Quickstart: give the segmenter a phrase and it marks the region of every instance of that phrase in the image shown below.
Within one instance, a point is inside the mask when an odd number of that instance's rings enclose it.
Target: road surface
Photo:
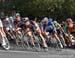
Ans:
[[[11,50],[9,50],[7,51],[0,48],[0,58],[75,58],[75,50],[73,49],[59,49],[49,48],[49,50],[50,51],[46,52],[41,49],[40,52],[37,52],[32,49],[26,50],[22,48],[18,47],[12,47]]]

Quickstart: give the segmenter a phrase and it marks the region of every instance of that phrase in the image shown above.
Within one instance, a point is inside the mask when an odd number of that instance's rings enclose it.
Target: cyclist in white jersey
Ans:
[[[5,37],[6,35],[4,31],[3,26],[1,19],[0,20],[0,33],[1,37]],[[6,44],[3,38],[2,39],[2,45],[6,45]],[[0,39],[1,39],[1,38],[0,37]]]

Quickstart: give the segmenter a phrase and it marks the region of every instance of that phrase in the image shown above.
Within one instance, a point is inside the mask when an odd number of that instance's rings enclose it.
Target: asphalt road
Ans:
[[[31,49],[26,50],[20,47],[17,47],[15,46],[10,48],[12,49],[7,51],[5,49],[4,51],[1,47],[0,50],[0,58],[75,58],[75,50],[73,49],[61,49],[49,48],[49,50],[50,51],[46,52],[42,49],[41,48],[40,52],[35,51],[37,50]]]
[[[62,49],[58,49],[49,47],[48,50],[49,48],[48,52],[46,52],[42,49],[36,49],[40,51],[36,51],[35,49],[30,49],[32,48],[27,49],[27,50],[19,46],[14,45],[16,44],[11,44],[11,49],[9,50],[4,50],[0,45],[0,58],[75,58],[75,49],[68,49],[70,48]]]

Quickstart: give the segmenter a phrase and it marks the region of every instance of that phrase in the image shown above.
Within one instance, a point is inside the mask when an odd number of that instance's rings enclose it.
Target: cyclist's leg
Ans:
[[[22,29],[19,27],[17,28],[15,29],[17,30],[15,30],[17,34],[19,34],[20,36],[21,32],[20,30]]]
[[[60,46],[62,49],[63,47],[63,46],[59,38],[55,32],[54,35],[54,36],[56,40]]]
[[[57,35],[59,38],[59,39],[64,47],[67,46],[64,39],[61,29],[57,29]]]
[[[27,32],[27,34],[30,38],[32,42],[32,45],[35,46],[34,42],[34,38],[31,31]]]
[[[52,34],[53,34],[57,43],[59,44],[62,49],[63,47],[63,46],[57,34],[57,33],[58,32],[53,29],[52,29],[48,32]]]
[[[4,37],[7,35],[5,33],[3,28],[4,27],[0,28],[1,36]]]
[[[4,38],[6,35],[2,27],[0,27],[0,32],[2,43],[2,45],[6,45]]]
[[[40,37],[41,37],[44,47],[47,47],[46,40],[42,34],[41,30],[39,29],[37,32]]]

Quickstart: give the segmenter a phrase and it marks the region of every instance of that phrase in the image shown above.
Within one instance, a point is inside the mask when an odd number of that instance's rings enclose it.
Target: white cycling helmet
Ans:
[[[14,18],[12,16],[8,18],[11,19],[9,20],[14,21]]]
[[[20,13],[16,13],[16,16],[20,16]]]
[[[4,20],[9,21],[9,18],[8,17]]]
[[[48,21],[48,18],[46,17],[41,21],[45,22]]]
[[[69,18],[65,21],[70,22],[72,22],[72,20],[73,19]]]
[[[55,21],[54,20],[54,24],[57,24],[59,22]]]
[[[26,20],[23,21],[28,21],[30,19],[27,17],[23,18]]]

